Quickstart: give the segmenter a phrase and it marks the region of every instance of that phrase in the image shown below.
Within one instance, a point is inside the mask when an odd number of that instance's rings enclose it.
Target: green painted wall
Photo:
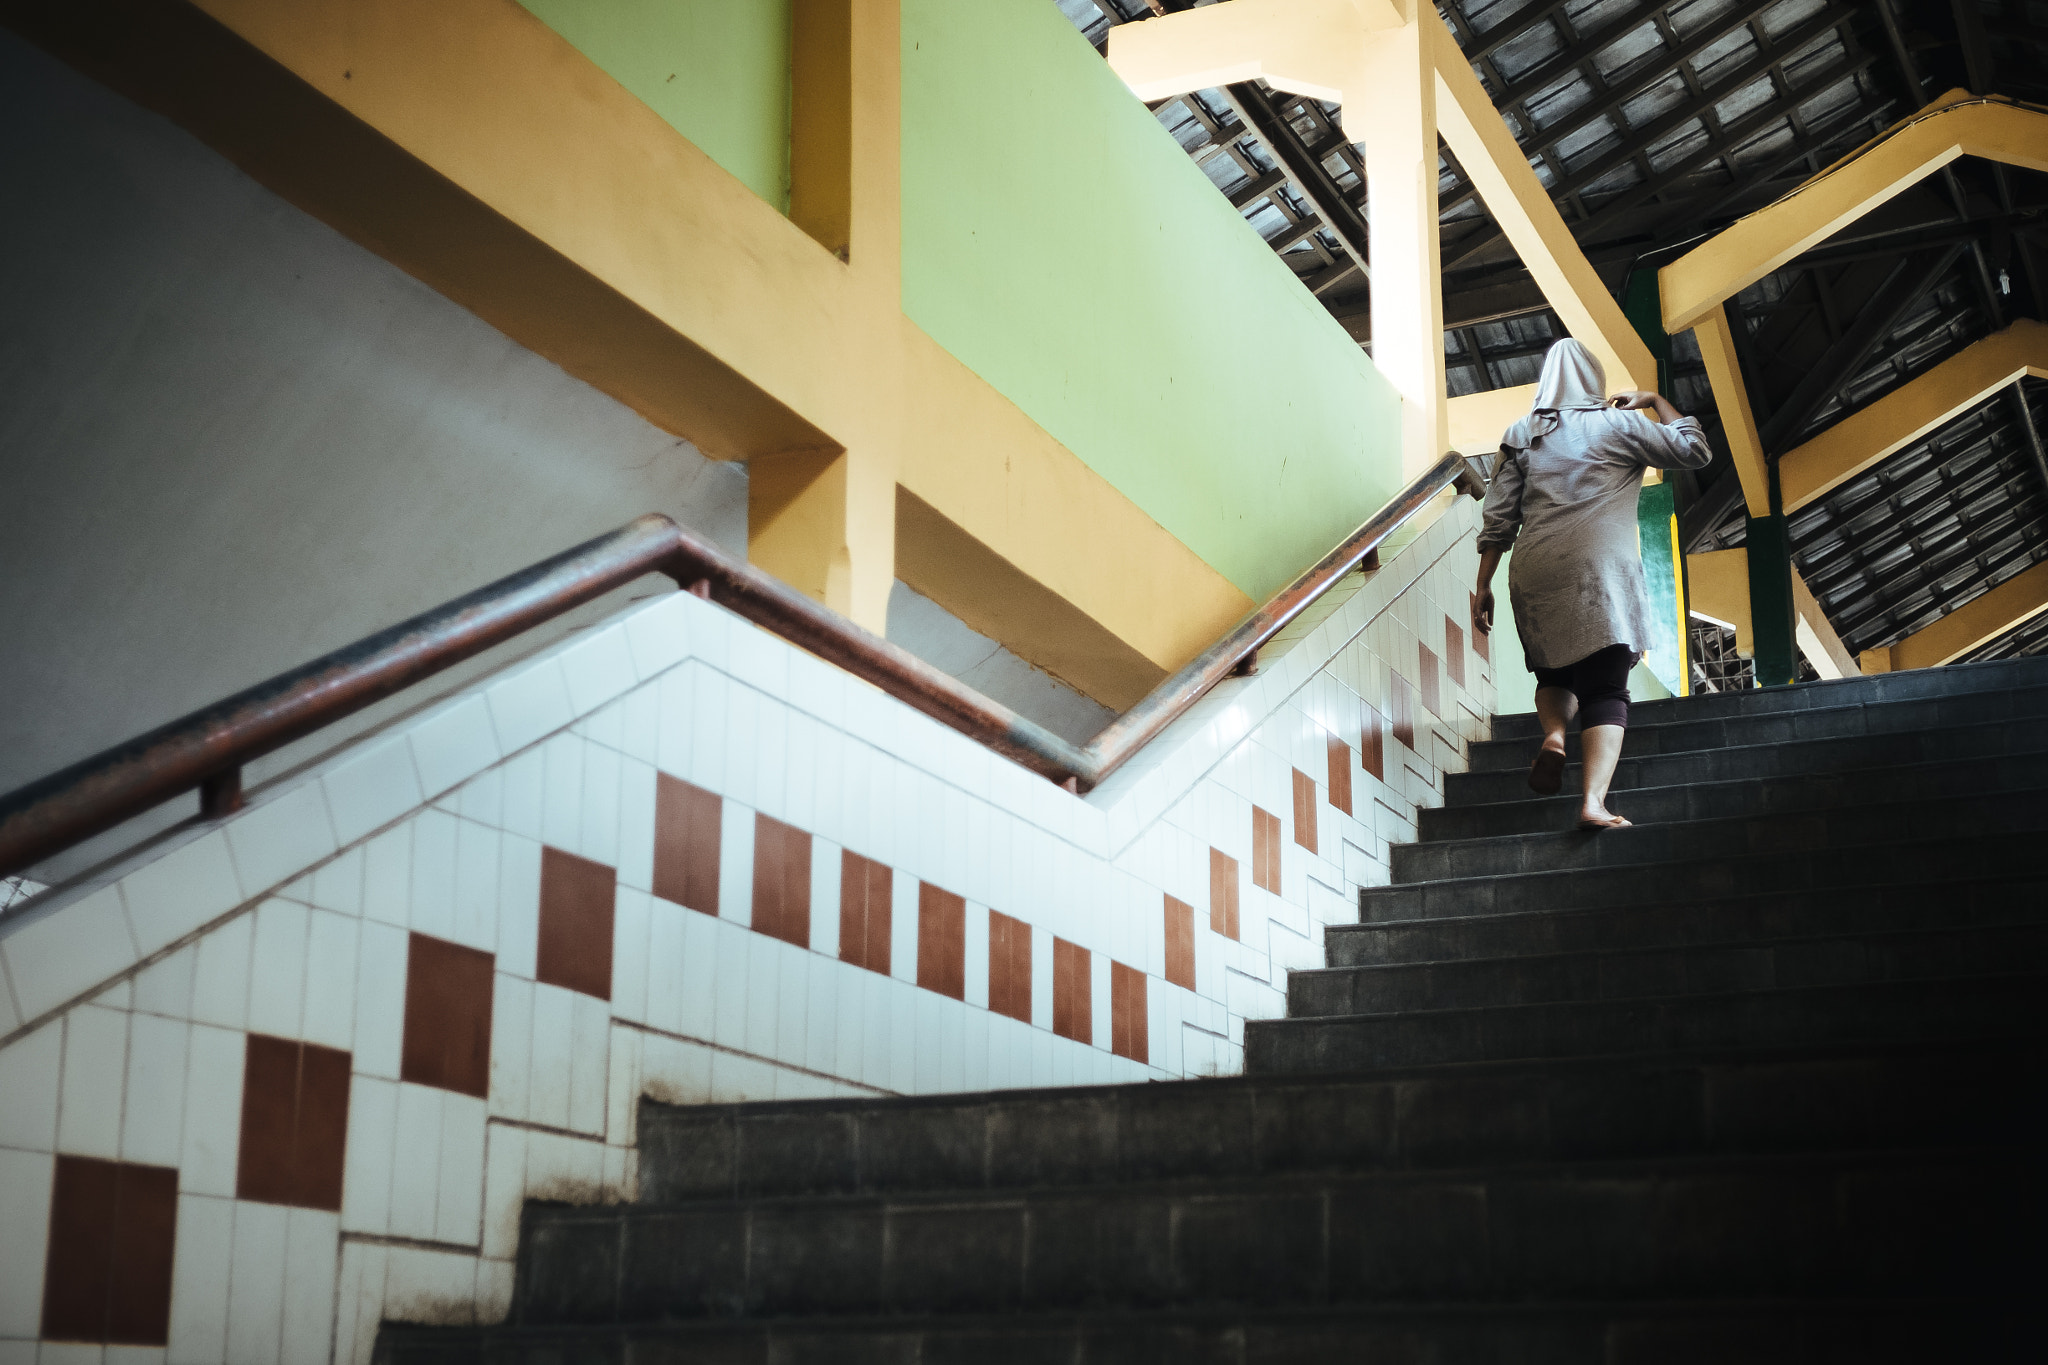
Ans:
[[[786,213],[789,193],[790,0],[520,0],[525,7],[766,201]]]
[[[1399,474],[1397,394],[1049,0],[903,0],[903,302],[909,317],[1242,590],[1261,599],[1326,550],[1394,492]]]

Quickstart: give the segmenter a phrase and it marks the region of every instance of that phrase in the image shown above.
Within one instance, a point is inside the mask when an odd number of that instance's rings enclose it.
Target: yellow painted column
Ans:
[[[1410,0],[1401,27],[1373,31],[1363,45],[1359,67],[1343,92],[1341,116],[1348,136],[1364,143],[1370,229],[1372,346],[1374,363],[1403,396],[1402,469],[1404,478],[1419,474],[1449,448],[1445,365],[1442,338],[1441,257],[1438,223],[1437,87],[1432,38],[1439,24],[1432,10],[1421,23],[1422,0]]]

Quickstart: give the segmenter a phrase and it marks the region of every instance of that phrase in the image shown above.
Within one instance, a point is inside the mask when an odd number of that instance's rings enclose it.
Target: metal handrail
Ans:
[[[1077,791],[1095,786],[1257,651],[1347,573],[1367,563],[1383,540],[1448,485],[1482,497],[1484,481],[1471,464],[1453,452],[1412,482],[1344,542],[1082,747],[1075,745],[655,513],[121,744],[0,797],[0,876],[13,874],[186,791],[200,790],[202,815],[219,818],[240,806],[242,766],[649,572],[659,572],[1046,777]]]

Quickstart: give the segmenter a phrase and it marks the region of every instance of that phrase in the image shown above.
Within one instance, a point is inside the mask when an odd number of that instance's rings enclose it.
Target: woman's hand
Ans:
[[[1495,607],[1494,594],[1489,587],[1476,593],[1473,601],[1472,620],[1473,627],[1480,635],[1490,635],[1492,626]]]
[[[1680,414],[1669,401],[1656,392],[1637,390],[1617,393],[1609,399],[1610,406],[1622,410],[1646,410],[1652,412],[1655,420],[1661,423],[1667,423],[1677,420]]]

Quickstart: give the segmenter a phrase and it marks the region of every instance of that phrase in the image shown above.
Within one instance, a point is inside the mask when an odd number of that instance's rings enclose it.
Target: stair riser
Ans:
[[[1536,959],[1343,968],[1289,973],[1288,1014],[1293,1018],[1485,1007],[1577,1000],[1613,1000],[1898,981],[1952,979],[2009,972],[2048,971],[2048,927],[2030,926],[2013,929],[1886,936],[1862,935],[1785,943],[1729,944],[1623,953],[1597,953]]]
[[[2048,788],[1943,799],[1907,800],[1799,814],[1759,815],[1751,818],[1666,824],[1646,823],[1611,831],[1570,831],[1445,843],[1397,845],[1391,849],[1390,870],[1394,883],[1406,883],[1587,868],[1640,867],[1647,878],[1658,873],[1652,864],[1812,850],[1843,850],[1871,845],[1989,836],[2030,837],[2048,830]]]
[[[379,1340],[379,1365],[886,1365],[1324,1365],[1361,1359],[1379,1365],[1461,1365],[1465,1362],[1514,1362],[1518,1365],[1671,1365],[1675,1362],[1740,1361],[1748,1365],[1920,1365],[1937,1360],[2021,1360],[2033,1355],[2031,1323],[1990,1303],[1928,1304],[1853,1302],[1707,1306],[1466,1305],[1449,1311],[1364,1308],[1286,1313],[1139,1315],[1120,1313],[954,1320],[718,1322],[574,1332],[557,1329],[491,1329],[455,1332],[387,1324]]]
[[[1364,888],[1360,890],[1361,921],[1372,923],[1430,918],[1682,903],[1803,891],[1842,891],[1902,884],[1954,883],[2023,878],[2040,871],[2038,840],[1997,837],[1948,840],[1929,844],[1882,843],[1847,849],[1820,848],[1797,852],[1720,858],[1668,864],[1647,875],[1643,867],[1630,865]]]
[[[1760,716],[1697,720],[1630,727],[1623,750],[1633,756],[1668,755],[1713,749],[1944,730],[2000,722],[2033,719],[2048,715],[2048,688],[1957,696],[1878,706],[1854,706]],[[1468,746],[1468,768],[1473,771],[1525,771],[1541,744],[1538,736],[1515,739],[1480,741]],[[1578,757],[1579,734],[1571,731],[1566,740],[1569,755]]]
[[[2023,977],[1959,982],[1917,982],[1646,1000],[1557,1003],[1402,1015],[1247,1022],[1245,1068],[1259,1074],[1353,1071],[1381,1067],[1733,1048],[2041,1036],[2048,979]]]
[[[1841,1142],[1864,1148],[1913,1143],[1995,1143],[2024,1140],[2047,1115],[2035,1090],[2006,1083],[2033,1058],[2024,1048],[1976,1047],[1669,1061],[1599,1060],[1299,1081],[1282,1078],[1170,1083],[1037,1098],[1002,1096],[904,1106],[881,1102],[672,1109],[647,1103],[640,1117],[642,1202],[1021,1190],[1031,1187],[1434,1168],[1490,1161],[1518,1163],[1804,1150]]]
[[[1679,720],[1734,717],[2020,689],[2048,685],[2048,659],[2031,657],[1997,662],[1810,683],[1793,686],[1650,700],[1631,703],[1631,719],[1645,725],[1668,723]],[[1534,713],[1528,712],[1494,716],[1490,733],[1493,739],[1521,738],[1541,733]]]
[[[1947,731],[1921,731],[1632,757],[1626,747],[1609,790],[1616,792],[1649,787],[1691,786],[1723,782],[1757,782],[1765,779],[2028,753],[2048,748],[2048,721],[2029,720],[1955,728]],[[1471,806],[1530,799],[1525,761],[1507,770],[1446,773],[1446,805]],[[1580,793],[1580,767],[1574,762],[1564,770],[1564,792]]]
[[[1635,948],[1662,948],[1835,935],[2038,924],[2048,920],[2048,883],[2021,881],[1852,888],[1711,902],[1331,926],[1326,932],[1326,957],[1332,967],[1444,962]]]
[[[2038,788],[2048,781],[2048,750],[1989,759],[1777,778],[1771,781],[1720,783],[1636,790],[1612,800],[1613,808],[1639,824],[1663,824],[1753,816],[1802,814],[1877,805],[1907,792],[1917,799],[1942,799]],[[1488,806],[1423,808],[1417,812],[1420,840],[1429,843],[1571,830],[1578,811],[1576,796],[1507,801]]]
[[[850,1201],[618,1211],[528,1210],[513,1318],[523,1326],[846,1313],[962,1313],[1551,1298],[1979,1292],[2015,1276],[2012,1252],[2040,1203],[2032,1165],[2012,1155],[1976,1152],[1940,1157],[1749,1160],[1692,1167],[1401,1175],[1185,1190],[1118,1188],[955,1203]]]

